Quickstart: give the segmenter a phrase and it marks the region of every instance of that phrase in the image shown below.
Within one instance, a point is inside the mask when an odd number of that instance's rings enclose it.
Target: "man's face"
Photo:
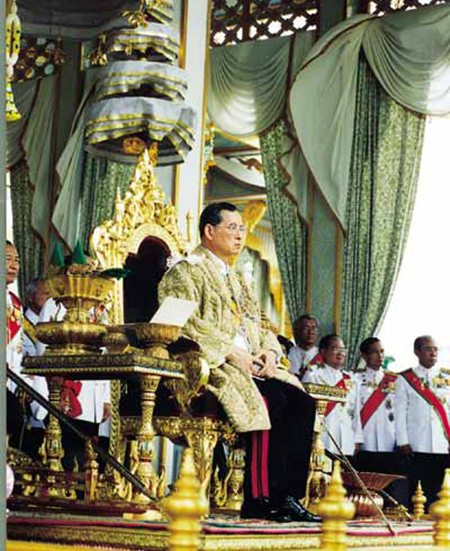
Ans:
[[[205,227],[203,241],[204,245],[220,258],[226,260],[240,253],[242,247],[245,234],[245,228],[243,224],[241,216],[238,211],[233,211],[221,210],[222,221],[216,227],[208,223]]]
[[[49,297],[50,295],[46,285],[44,281],[39,281],[37,284],[36,290],[33,296],[33,303],[37,310],[41,309]]]
[[[385,355],[383,346],[381,342],[376,342],[371,344],[368,353],[361,353],[368,367],[376,370],[380,368],[384,360]]]
[[[420,349],[415,348],[414,352],[418,358],[421,365],[426,368],[431,368],[436,364],[438,357],[438,347],[436,342],[432,339],[428,339],[422,343]]]
[[[304,319],[299,322],[295,328],[295,339],[298,345],[303,347],[308,348],[312,347],[315,343],[318,335],[318,329],[317,324],[315,320],[310,320]]]
[[[19,257],[16,249],[14,245],[6,244],[6,272],[5,276],[7,286],[8,285],[14,282],[17,278],[19,270]]]
[[[332,340],[328,347],[320,350],[325,363],[331,367],[337,369],[341,369],[344,365],[346,357],[346,350],[343,342],[341,338],[337,338]]]

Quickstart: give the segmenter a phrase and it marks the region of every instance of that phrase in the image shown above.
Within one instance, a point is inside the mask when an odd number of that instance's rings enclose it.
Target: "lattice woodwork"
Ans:
[[[386,13],[390,13],[396,11],[405,11],[414,9],[418,9],[425,6],[441,4],[446,2],[446,0],[364,0],[359,4],[361,5],[360,12],[370,13],[376,15],[382,15]]]
[[[212,18],[211,47],[235,44],[241,42],[251,40],[262,40],[282,36],[290,35],[300,30],[315,30],[318,25],[318,0],[296,0],[289,2],[281,0],[213,0]]]

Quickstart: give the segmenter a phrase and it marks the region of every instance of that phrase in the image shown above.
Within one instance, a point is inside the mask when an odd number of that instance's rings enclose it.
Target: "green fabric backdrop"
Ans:
[[[14,223],[13,231],[14,233],[14,242],[18,251],[20,259],[20,268],[18,281],[19,293],[22,298],[25,298],[25,288],[27,283],[33,278],[42,275],[42,270],[43,248],[41,242],[34,232],[31,225],[33,198],[33,189],[29,179],[28,167],[25,161],[21,161],[12,168],[10,173],[11,191],[11,200]]]
[[[115,162],[102,157],[98,157],[87,154],[85,160],[83,177],[80,198],[80,238],[85,248],[88,248],[90,234],[95,227],[108,219],[112,217],[117,188],[121,191],[122,197],[127,189],[135,166]]]
[[[305,310],[306,284],[306,229],[299,216],[297,205],[285,192],[287,186],[289,182],[279,163],[281,157],[285,150],[284,147],[287,130],[285,121],[282,119],[260,137],[261,149],[267,193],[268,209],[272,223],[273,233],[288,313],[292,322]]]
[[[365,338],[375,334],[388,304],[401,261],[414,205],[422,147],[425,117],[404,108],[386,94],[362,56],[359,63],[352,155],[346,214],[347,233],[345,239],[342,279],[341,330],[344,339],[349,348],[349,366],[356,360],[358,344]]]

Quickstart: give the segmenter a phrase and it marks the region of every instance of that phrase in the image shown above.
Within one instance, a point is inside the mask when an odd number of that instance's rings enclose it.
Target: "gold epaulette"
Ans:
[[[399,373],[394,372],[387,370],[383,372],[384,375],[393,376],[391,377],[398,378],[399,374]]]

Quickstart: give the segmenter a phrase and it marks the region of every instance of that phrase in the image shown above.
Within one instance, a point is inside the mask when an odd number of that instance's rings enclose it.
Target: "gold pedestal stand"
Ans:
[[[326,455],[322,439],[324,431],[324,423],[326,407],[329,401],[339,402],[341,403],[345,402],[346,391],[342,389],[338,389],[334,387],[309,383],[305,383],[304,386],[309,395],[316,401],[316,413],[313,436],[311,456],[304,501],[304,506],[313,513],[317,513],[319,502],[324,498],[332,470],[332,462]]]

